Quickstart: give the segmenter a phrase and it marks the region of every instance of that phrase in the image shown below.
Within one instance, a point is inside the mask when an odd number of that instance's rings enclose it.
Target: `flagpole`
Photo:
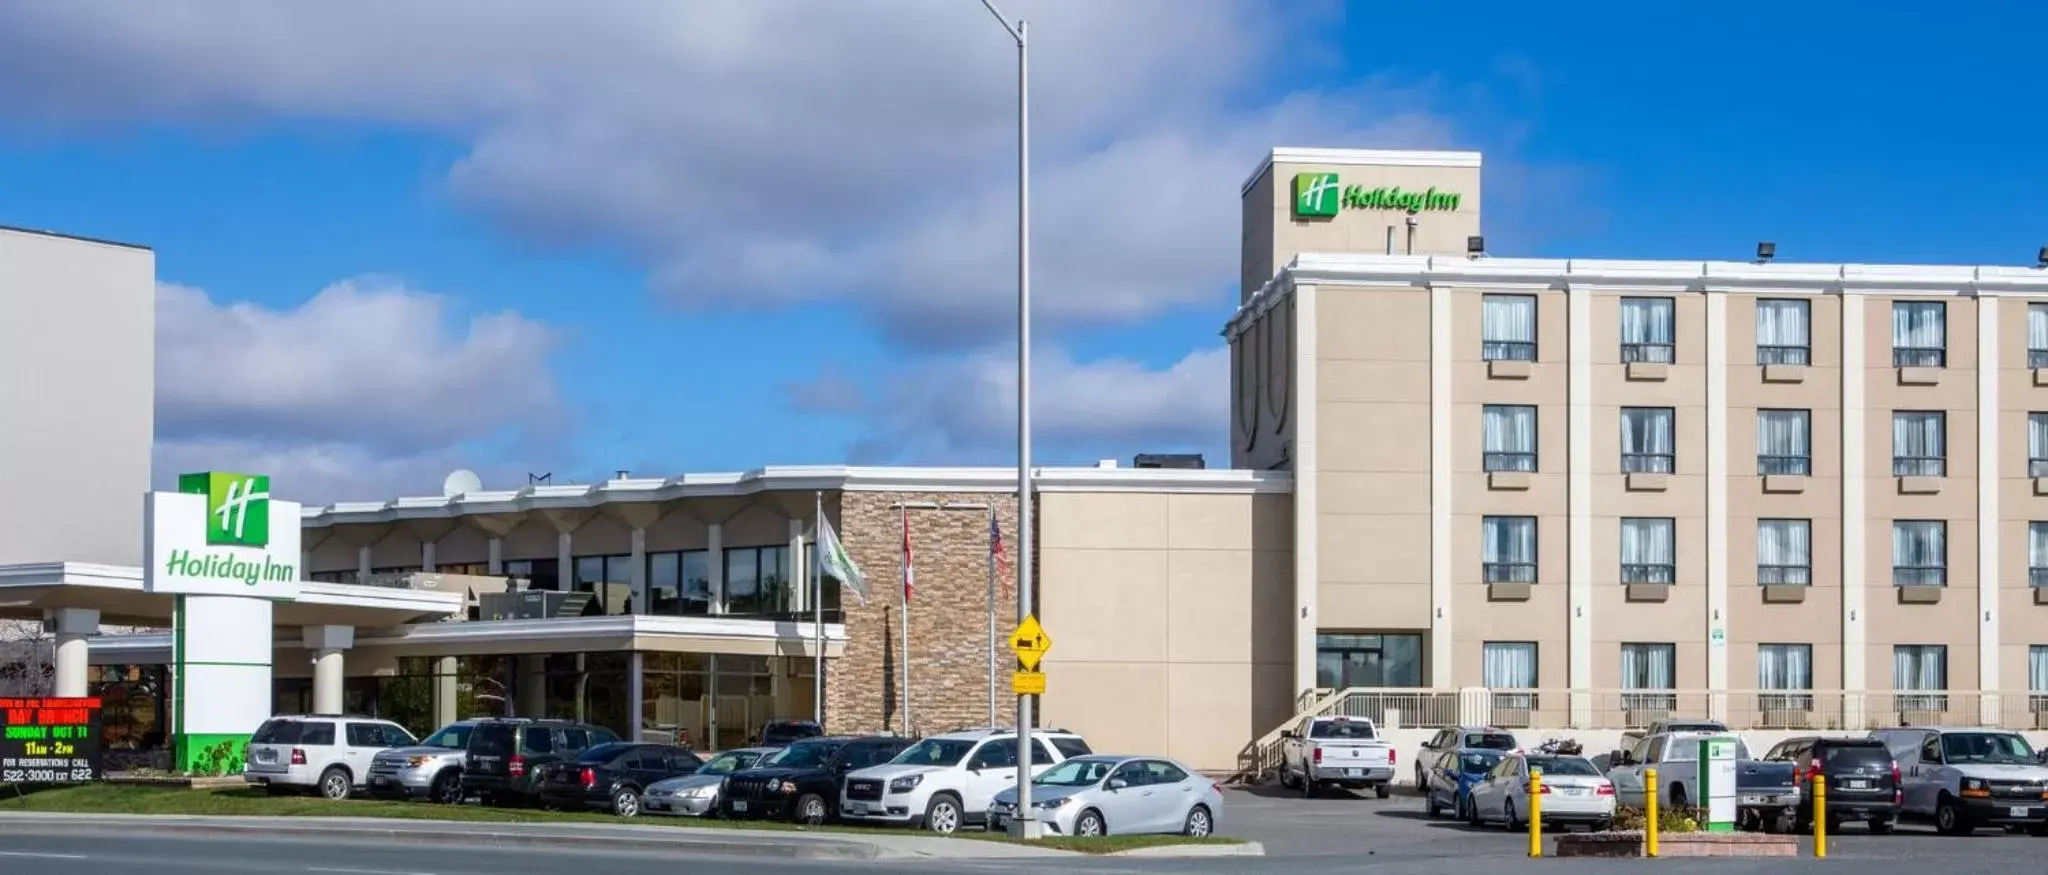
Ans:
[[[997,584],[996,551],[997,515],[992,502],[989,509],[989,531],[987,595],[987,645],[988,701],[987,705],[988,725],[992,727],[996,725],[996,628],[995,611]]]
[[[814,642],[814,721],[822,728],[824,724],[824,661],[825,643],[822,600],[823,565],[818,554],[819,538],[823,531],[824,516],[822,505],[822,490],[816,493],[816,510],[811,550],[811,572],[813,576]]]
[[[901,509],[903,533],[902,556],[901,605],[900,617],[901,625],[901,714],[900,719],[902,736],[909,737],[911,733],[910,706],[910,688],[909,603],[911,595],[912,561],[908,523],[908,507],[906,503]]]

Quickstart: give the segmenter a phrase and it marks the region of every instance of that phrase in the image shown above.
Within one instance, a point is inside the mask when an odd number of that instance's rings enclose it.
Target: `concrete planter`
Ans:
[[[1791,857],[1799,855],[1798,836],[1740,832],[1724,833],[1703,833],[1665,833],[1660,836],[1659,857]],[[1595,833],[1571,833],[1558,836],[1554,841],[1554,855],[1560,857],[1641,857],[1645,855],[1643,831],[1612,831]]]

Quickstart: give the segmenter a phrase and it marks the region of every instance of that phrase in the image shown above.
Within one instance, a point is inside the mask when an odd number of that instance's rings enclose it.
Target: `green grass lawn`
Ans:
[[[17,802],[9,791],[0,788],[0,811],[21,810],[36,812],[283,817],[362,817],[490,823],[623,823],[630,822],[605,813],[489,808],[468,804],[456,806],[360,799],[336,802],[309,796],[273,796],[248,788],[200,790],[154,787],[95,784],[28,792]],[[1198,839],[1176,836],[1112,836],[1096,838],[1058,837],[1037,841],[1040,846],[1097,854],[1160,846],[1196,844],[1242,844],[1240,839],[1217,837]],[[689,828],[701,826],[772,831],[817,831],[841,833],[911,835],[908,831],[846,826],[803,828],[784,823],[645,816],[630,820],[631,824]],[[955,838],[1005,842],[1014,840],[1002,835],[964,830]],[[913,833],[934,838],[930,833]]]

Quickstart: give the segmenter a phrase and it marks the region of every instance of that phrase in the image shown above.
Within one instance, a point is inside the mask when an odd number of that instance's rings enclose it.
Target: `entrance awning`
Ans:
[[[141,568],[73,563],[0,564],[0,618],[41,619],[44,610],[58,608],[86,608],[100,611],[102,625],[170,627],[173,596],[143,592]],[[454,615],[464,609],[464,596],[460,593],[302,581],[297,600],[273,604],[273,621],[276,626],[347,625],[362,629],[382,629]]]

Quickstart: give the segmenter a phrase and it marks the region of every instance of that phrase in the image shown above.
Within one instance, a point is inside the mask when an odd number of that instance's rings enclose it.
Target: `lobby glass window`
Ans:
[[[1537,583],[1538,577],[1537,520],[1532,516],[1490,516],[1482,518],[1482,567],[1484,583]]]
[[[1491,690],[1531,691],[1538,688],[1538,645],[1533,642],[1490,642],[1483,642],[1483,684]],[[1497,692],[1492,694],[1495,724],[1501,724],[1504,717],[1511,721],[1510,725],[1527,725],[1528,715],[1501,714],[1502,710],[1527,712],[1535,707],[1535,694],[1528,692]]]
[[[643,723],[639,740],[701,747],[710,738],[711,674],[708,655],[697,653],[648,653],[643,655],[642,717]]]
[[[1422,686],[1422,636],[1418,634],[1338,634],[1317,634],[1317,685],[1322,688],[1341,689],[1350,687],[1417,688]]]
[[[2028,549],[2029,583],[2031,587],[2048,587],[2048,522],[2034,521],[2029,523],[2028,532]]]
[[[2029,303],[2027,314],[2028,366],[2035,369],[2048,368],[2048,304],[2040,303]]]
[[[1946,473],[1945,445],[1946,441],[1946,424],[1945,411],[1894,411],[1893,419],[1894,476],[1943,477]]]
[[[1946,553],[1946,522],[1937,520],[1899,520],[1893,522],[1893,577],[1895,586],[1945,586],[1947,582]]]
[[[1671,473],[1675,466],[1674,425],[1675,412],[1672,408],[1656,407],[1623,407],[1620,412],[1621,434],[1621,470],[1630,473]]]
[[[1517,405],[1484,405],[1482,412],[1483,470],[1490,472],[1533,472],[1537,470],[1537,415],[1535,406]]]
[[[1767,692],[1760,697],[1762,710],[1810,710],[1812,703],[1812,646],[1808,644],[1758,644],[1758,688]]]
[[[1809,365],[1811,358],[1811,339],[1810,302],[1803,299],[1759,299],[1756,303],[1756,340],[1758,365]]]
[[[1537,298],[1531,295],[1489,295],[1482,296],[1482,359],[1488,361],[1535,361],[1537,357]]]
[[[1623,643],[1620,647],[1620,664],[1624,709],[1631,711],[1667,711],[1675,708],[1675,651],[1674,643]]]
[[[1806,410],[1782,409],[1759,409],[1757,413],[1757,471],[1759,475],[1781,475],[1808,476],[1811,472],[1811,455],[1810,412]]]
[[[514,560],[504,562],[502,566],[507,576],[527,580],[529,590],[541,590],[556,591],[561,589],[559,561],[552,559],[540,560]]]
[[[607,729],[621,737],[627,737],[627,673],[629,654],[624,652],[549,653],[542,660],[544,678],[541,684],[544,694],[540,717],[588,722]]]
[[[790,610],[790,554],[787,545],[762,547],[726,549],[725,614],[760,615],[785,613]]]
[[[575,592],[593,594],[593,606],[584,613],[616,615],[633,612],[631,555],[577,556],[574,561],[574,575],[573,588]]]
[[[1894,301],[1892,313],[1893,364],[1897,367],[1946,367],[1945,303],[1938,301]]]
[[[437,563],[435,573],[474,576],[489,576],[488,563],[482,562],[475,562],[471,563]]]
[[[690,550],[649,553],[647,558],[649,562],[648,589],[649,606],[647,613],[659,615],[702,615],[710,613],[711,593],[711,574],[709,550]]]
[[[1757,524],[1757,572],[1759,585],[1811,585],[1811,521],[1804,519],[1760,519]]]
[[[1675,584],[1675,521],[1670,518],[1622,518],[1620,524],[1621,581],[1626,584]]]
[[[1947,649],[1945,645],[1895,645],[1894,650],[1894,689],[1899,692],[1897,706],[1899,711],[1945,711],[1947,707],[1946,695],[1947,681],[1946,661]]]
[[[2034,478],[2048,477],[2048,413],[2030,412],[2028,416],[2028,476]]]
[[[1675,303],[1673,298],[1622,298],[1620,303],[1621,359],[1625,363],[1670,363],[1674,361],[1675,325]]]

